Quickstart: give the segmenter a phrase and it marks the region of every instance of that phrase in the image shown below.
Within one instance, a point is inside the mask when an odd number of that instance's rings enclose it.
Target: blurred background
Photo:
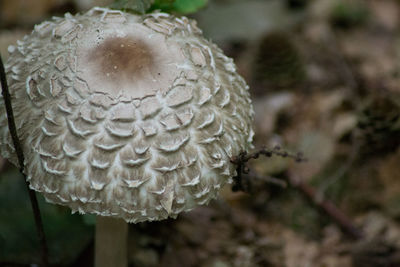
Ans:
[[[230,185],[224,188],[220,198],[209,205],[181,215],[175,220],[130,225],[129,258],[130,266],[237,267],[275,266],[290,267],[316,266],[327,267],[377,267],[400,266],[400,14],[400,0],[209,0],[207,5],[189,16],[196,19],[205,36],[220,46],[226,54],[234,59],[240,73],[249,84],[256,113],[255,122],[255,146],[273,147],[278,145],[290,152],[302,152],[308,160],[300,163],[279,157],[263,158],[251,162],[250,168],[266,179],[251,179],[246,192],[232,192]],[[24,183],[17,169],[4,160],[0,160],[0,266],[32,266],[39,261],[38,243],[28,196]],[[71,215],[69,209],[48,204],[39,196],[52,266],[93,266],[93,240],[95,217],[88,215]],[[111,0],[0,0],[0,52],[3,58],[8,58],[7,47],[30,32],[35,24],[54,16],[85,11],[92,7],[110,4]],[[342,230],[332,217],[322,211],[318,204],[327,199],[347,216],[350,221],[364,232],[363,238],[356,238]],[[295,179],[315,189],[314,202],[306,198],[302,190],[290,183]],[[271,182],[271,178],[289,181],[287,187]]]

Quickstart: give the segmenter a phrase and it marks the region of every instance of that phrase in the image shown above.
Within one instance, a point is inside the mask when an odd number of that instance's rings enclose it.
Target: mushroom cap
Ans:
[[[25,173],[32,189],[42,193],[49,202],[68,206],[75,212],[117,217],[133,222],[159,220],[176,216],[181,212],[206,203],[217,196],[219,189],[235,175],[235,167],[230,161],[231,157],[251,148],[253,110],[246,83],[236,72],[235,65],[217,46],[203,38],[200,31],[193,20],[157,12],[140,16],[103,8],[94,8],[84,14],[72,15],[66,14],[64,18],[55,18],[37,25],[31,34],[9,48],[10,55],[6,68],[18,134],[22,144],[25,157]],[[0,100],[0,147],[2,156],[17,164],[16,156],[8,130],[4,102]]]

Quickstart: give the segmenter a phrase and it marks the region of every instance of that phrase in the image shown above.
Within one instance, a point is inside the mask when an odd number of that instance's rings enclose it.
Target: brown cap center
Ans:
[[[143,98],[154,95],[158,92],[166,92],[180,72],[177,66],[184,63],[184,56],[178,43],[172,40],[166,41],[165,36],[160,34],[154,34],[145,28],[138,27],[131,29],[125,29],[126,37],[115,36],[115,30],[105,33],[104,39],[99,42],[99,34],[85,36],[82,40],[83,45],[77,47],[77,70],[79,74],[79,78],[85,81],[88,85],[91,92],[103,93],[113,97],[118,97],[123,96],[132,99]]]
[[[89,53],[89,61],[95,65],[98,73],[102,75],[104,78],[111,79],[115,82],[122,79],[125,82],[142,78],[145,74],[149,72],[153,64],[153,59],[152,54],[149,48],[146,44],[139,40],[135,40],[130,38],[115,37],[106,40],[99,46],[92,49]]]

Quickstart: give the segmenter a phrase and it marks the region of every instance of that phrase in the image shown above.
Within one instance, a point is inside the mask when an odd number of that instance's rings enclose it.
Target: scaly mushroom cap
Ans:
[[[230,162],[230,158],[251,147],[253,110],[246,83],[236,72],[233,62],[215,45],[203,38],[194,21],[161,13],[156,13],[140,16],[102,8],[94,8],[85,14],[53,19],[36,26],[33,33],[9,48],[10,56],[6,66],[18,132],[25,155],[25,169],[31,188],[42,193],[48,201],[68,206],[74,211],[122,218],[129,222],[151,221],[174,217],[180,212],[208,202],[235,173],[235,166]],[[0,100],[0,147],[2,155],[16,164],[17,160],[8,130],[4,102]]]

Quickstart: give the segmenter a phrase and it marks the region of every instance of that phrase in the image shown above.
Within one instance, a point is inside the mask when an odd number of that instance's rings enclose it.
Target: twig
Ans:
[[[348,234],[355,239],[359,239],[363,237],[362,231],[354,225],[350,219],[341,211],[334,205],[334,203],[328,200],[320,200],[317,193],[315,189],[309,185],[301,181],[301,179],[292,175],[288,180],[292,187],[297,189],[310,200],[316,206],[324,212],[336,222],[342,229],[344,231]]]
[[[289,184],[294,188],[298,190],[312,202],[317,207],[324,212],[343,229],[342,230],[355,239],[359,239],[363,237],[362,231],[355,226],[347,216],[334,205],[331,201],[322,199],[314,188],[292,175],[288,179]],[[233,191],[243,191],[248,192],[251,187],[251,179],[243,179],[242,173],[248,174],[249,170],[246,166],[247,162],[252,159],[257,159],[260,155],[264,155],[269,158],[273,155],[277,155],[283,157],[289,157],[294,159],[299,162],[304,161],[303,155],[299,153],[295,155],[289,153],[281,150],[278,146],[272,150],[270,150],[263,148],[253,153],[248,154],[243,152],[236,157],[232,159],[232,162],[237,165],[236,172],[237,170],[237,175],[233,178],[235,182],[232,188]]]
[[[302,153],[292,154],[286,151],[282,150],[279,146],[276,146],[272,149],[268,149],[264,147],[252,153],[248,153],[244,152],[240,153],[239,156],[236,157],[232,159],[232,162],[236,164],[243,164],[247,162],[252,159],[257,159],[261,155],[263,155],[267,157],[271,157],[274,155],[286,158],[291,158],[295,160],[297,162],[301,162],[306,161]]]
[[[35,223],[38,235],[39,240],[41,245],[41,259],[43,267],[48,267],[48,253],[46,240],[42,221],[39,207],[35,192],[29,188],[29,184],[27,181],[26,176],[24,172],[24,157],[23,152],[17,133],[11,102],[11,97],[9,91],[7,82],[6,77],[4,65],[0,54],[0,77],[2,89],[2,94],[4,99],[8,122],[9,131],[12,139],[13,143],[17,156],[19,165],[19,169],[24,179],[29,195],[33,211]]]
[[[274,155],[279,156],[285,158],[292,158],[297,162],[301,162],[306,161],[302,153],[292,154],[286,151],[282,150],[279,146],[276,146],[272,149],[268,149],[264,147],[252,153],[242,152],[237,156],[232,158],[231,161],[233,163],[237,166],[236,168],[237,176],[233,177],[234,183],[232,187],[232,191],[236,192],[237,191],[248,191],[248,183],[243,182],[242,173],[248,174],[249,170],[246,164],[249,160],[258,158],[262,155],[267,157],[271,157]]]
[[[241,191],[246,191],[243,182],[242,175],[244,167],[244,163],[240,160],[245,156],[245,153],[243,152],[236,158],[234,158],[230,161],[233,161],[231,162],[237,165],[236,170],[236,175],[237,176],[233,177],[234,182],[232,187],[232,191],[234,192]]]

